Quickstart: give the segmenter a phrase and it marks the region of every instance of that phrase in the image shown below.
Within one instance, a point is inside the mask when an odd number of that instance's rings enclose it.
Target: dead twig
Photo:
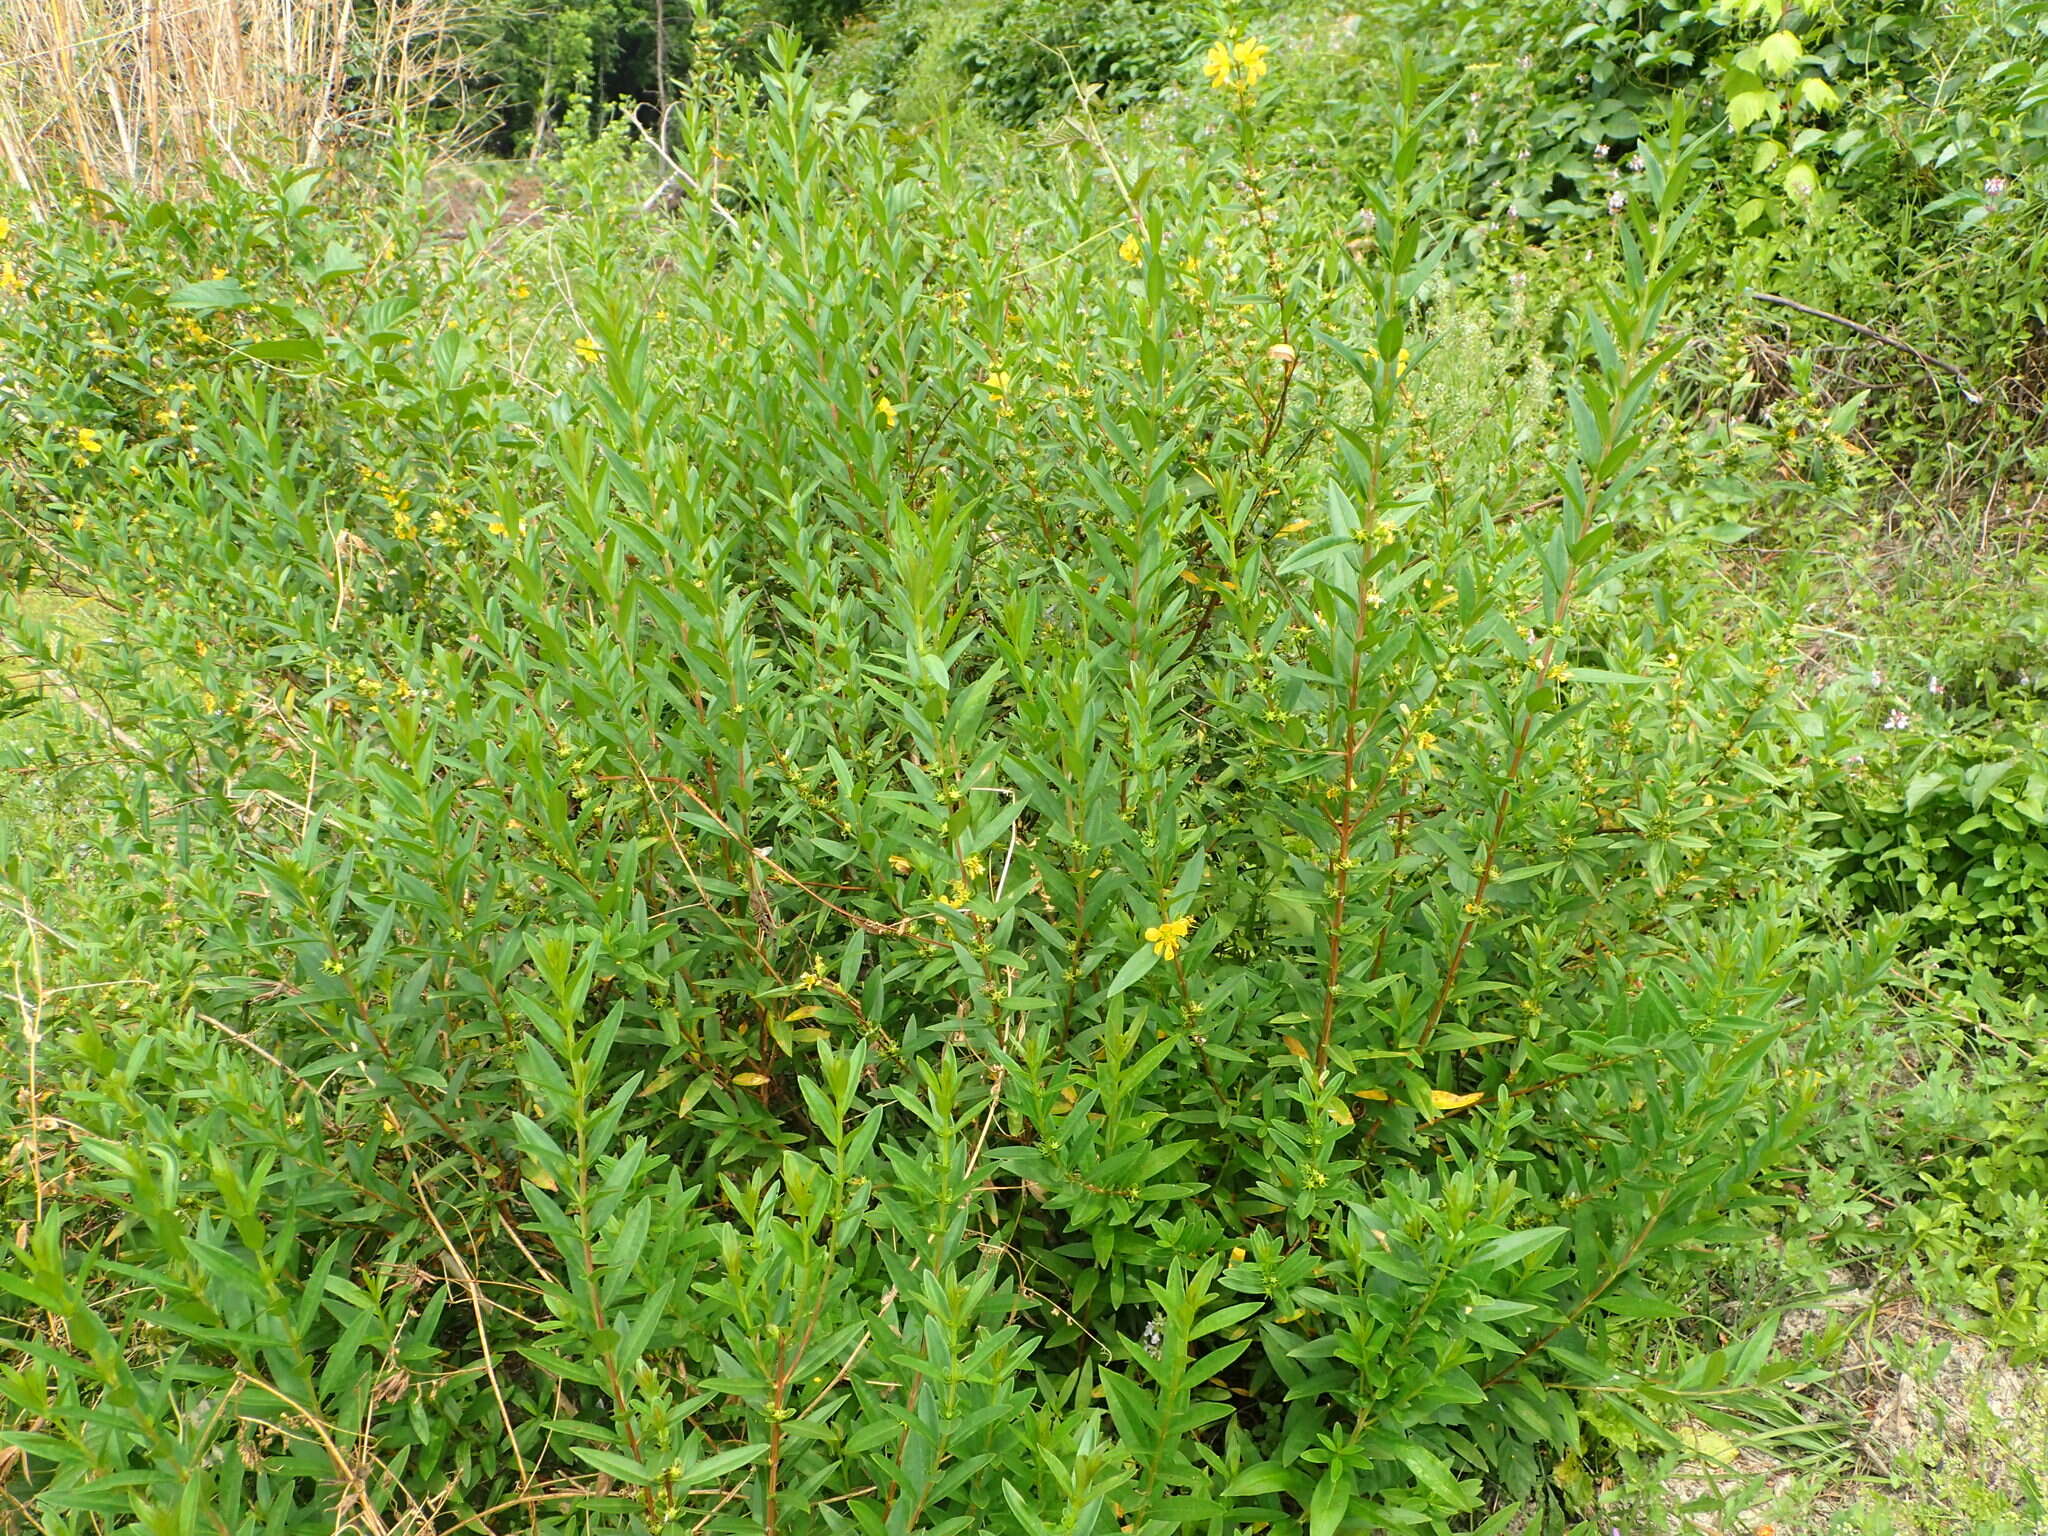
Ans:
[[[1780,307],[1835,323],[1869,339],[1894,348],[1911,356],[1929,368],[1950,374],[1959,381],[1961,394],[1972,404],[1984,404],[1984,397],[1974,389],[1969,374],[1960,366],[1936,357],[1905,341],[1838,314],[1764,291],[1751,290],[1748,296],[1753,301]]]

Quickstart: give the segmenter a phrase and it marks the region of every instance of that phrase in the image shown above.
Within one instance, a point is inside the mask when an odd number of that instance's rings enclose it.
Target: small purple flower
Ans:
[[[1596,161],[1604,161],[1608,158],[1610,151],[1610,146],[1605,143],[1600,143],[1593,149],[1593,156]]]
[[[1618,215],[1625,209],[1627,202],[1627,194],[1617,187],[1609,196],[1607,203],[1610,214]]]
[[[1630,156],[1627,164],[1630,171],[1639,174],[1645,170],[1647,163],[1645,158],[1639,151]]]
[[[2000,201],[2008,190],[2010,185],[2008,179],[2001,174],[1994,174],[1985,181],[1983,189],[1986,199],[1995,206]]]
[[[1945,686],[1939,678],[1930,678],[1928,685],[1928,691],[1931,695],[1939,697],[1945,694]]]
[[[1883,723],[1883,729],[1887,731],[1897,731],[1905,729],[1912,724],[1912,716],[1904,708],[1894,708]]]

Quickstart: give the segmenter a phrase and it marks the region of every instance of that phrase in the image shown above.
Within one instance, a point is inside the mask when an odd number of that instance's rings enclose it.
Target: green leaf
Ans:
[[[571,1446],[569,1451],[598,1470],[636,1486],[649,1486],[657,1480],[656,1474],[642,1463],[623,1454],[593,1447]]]
[[[1614,685],[1646,685],[1654,681],[1648,677],[1589,667],[1575,667],[1567,670],[1566,677],[1573,681]]]
[[[1350,1502],[1351,1489],[1348,1475],[1341,1468],[1331,1467],[1324,1472],[1309,1501],[1309,1536],[1334,1536]]]
[[[165,301],[168,308],[208,313],[246,307],[255,303],[255,298],[234,278],[206,280],[185,285],[168,295]]]
[[[252,343],[242,349],[246,356],[260,360],[315,364],[325,361],[327,353],[321,339],[309,336],[275,338]]]
[[[1144,977],[1157,965],[1159,957],[1156,952],[1148,943],[1128,957],[1103,995],[1107,998],[1116,996]]]
[[[1256,1463],[1239,1471],[1222,1490],[1224,1498],[1251,1497],[1285,1491],[1295,1486],[1300,1476],[1279,1462]]]

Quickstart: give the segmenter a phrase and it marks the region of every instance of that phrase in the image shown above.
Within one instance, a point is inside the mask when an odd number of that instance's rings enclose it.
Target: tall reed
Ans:
[[[390,120],[432,98],[453,76],[457,54],[454,0],[15,0],[0,8],[0,157],[9,180],[40,200],[53,170],[71,173],[90,186],[125,182],[164,191],[202,163],[215,162],[238,174],[263,161],[315,161],[346,133]]]

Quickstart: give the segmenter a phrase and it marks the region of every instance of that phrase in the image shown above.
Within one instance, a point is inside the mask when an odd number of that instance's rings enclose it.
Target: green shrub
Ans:
[[[909,144],[777,71],[758,104],[682,111],[673,148],[699,187],[741,177],[741,195],[635,220],[640,189],[596,181],[556,230],[441,245],[320,204],[305,180],[238,211],[105,205],[21,252],[26,294],[2,300],[8,568],[94,595],[103,633],[81,646],[10,613],[8,631],[112,727],[101,891],[71,892],[55,848],[14,850],[25,1061],[10,1061],[4,1420],[12,1493],[47,1531],[551,1531],[1450,1531],[1506,1495],[1545,1499],[1597,1393],[1603,1422],[1671,1447],[1681,1417],[1723,1426],[1770,1373],[1767,1332],[1634,1373],[1614,1331],[1672,1314],[1645,1278],[1757,1233],[1758,1184],[1798,1131],[1804,1099],[1772,1073],[1773,1044],[1818,1008],[1795,908],[1807,881],[1776,662],[1689,617],[1700,546],[1659,504],[1658,380],[1670,357],[1682,166],[1653,156],[1649,196],[1614,227],[1620,281],[1572,319],[1555,361],[1418,313],[1443,252],[1420,200],[1423,124],[1401,125],[1357,265],[1332,261],[1336,232],[1218,157],[1175,176],[992,180],[934,139]]]
[[[957,56],[968,75],[970,95],[1000,122],[1023,127],[1073,97],[1076,85],[1099,85],[1110,99],[1127,101],[1156,93],[1182,73],[1204,32],[1202,16],[1173,0],[1002,0],[979,27],[957,45]]]
[[[1845,807],[1837,832],[1843,851],[1838,877],[1853,901],[1872,909],[1905,913],[1924,944],[1944,947],[2032,989],[2048,982],[2048,753],[2036,734],[2014,732],[1979,738],[1935,737],[1902,757],[1895,777],[1875,779]]]

